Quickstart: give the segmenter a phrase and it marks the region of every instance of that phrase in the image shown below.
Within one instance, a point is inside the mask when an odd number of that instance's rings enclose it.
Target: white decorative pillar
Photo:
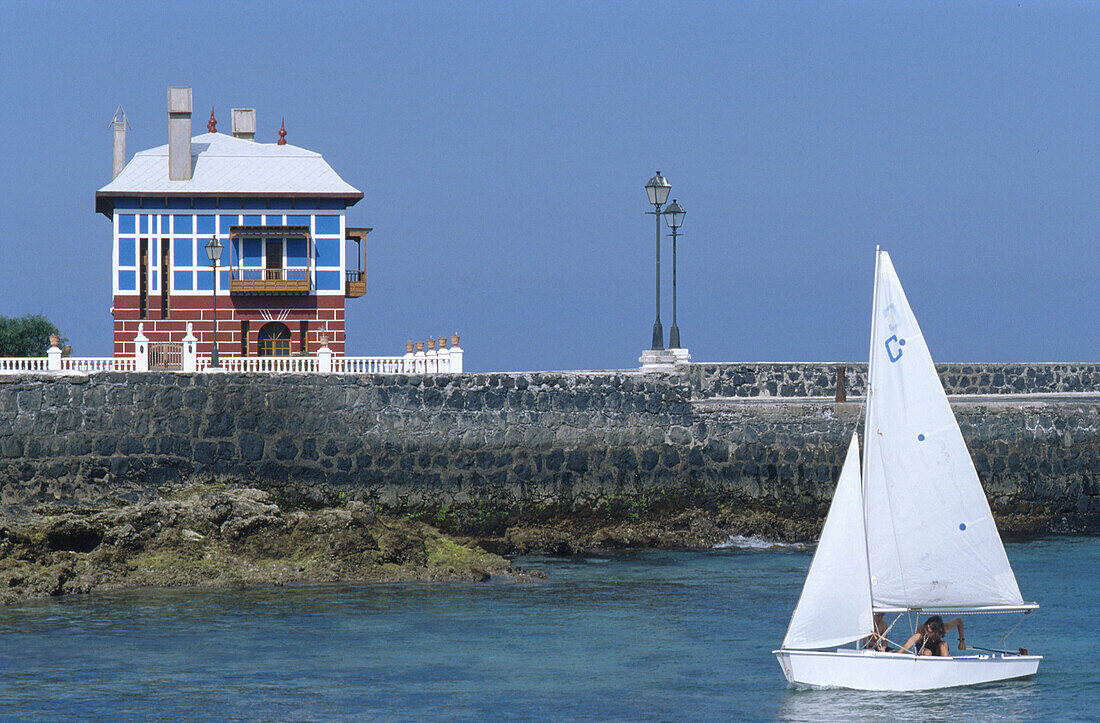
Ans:
[[[186,326],[186,335],[182,341],[183,345],[182,366],[184,372],[195,372],[197,369],[197,340],[193,333],[192,323],[188,322]]]
[[[449,352],[447,349],[447,338],[441,335],[438,339],[437,355],[440,373],[448,373],[450,370],[450,357]]]
[[[149,368],[148,338],[143,334],[143,323],[139,323],[137,336],[135,338],[135,371],[142,372],[147,372]]]
[[[425,363],[424,342],[416,342],[416,351],[414,355],[413,373],[423,373],[425,370]]]
[[[459,345],[459,335],[456,333],[451,336],[450,363],[450,373],[463,373],[463,350]]]
[[[317,352],[317,371],[321,373],[332,373],[332,363],[331,359],[332,353],[328,346],[328,340],[327,336],[321,336],[321,346]]]
[[[47,369],[50,371],[61,371],[61,363],[62,351],[59,346],[60,340],[57,335],[50,335],[49,340],[51,345],[47,351]]]
[[[400,370],[401,373],[408,373],[413,371],[414,351],[414,344],[410,339],[406,345],[406,352],[402,358],[402,364]]]
[[[426,350],[425,355],[426,359],[425,370],[426,373],[438,373],[439,369],[439,360],[435,348],[435,341],[433,338],[429,337],[426,343]]]

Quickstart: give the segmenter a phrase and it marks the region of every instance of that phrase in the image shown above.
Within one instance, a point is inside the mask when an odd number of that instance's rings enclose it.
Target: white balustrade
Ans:
[[[0,373],[21,373],[44,372],[48,370],[48,357],[0,357]]]
[[[458,373],[462,371],[462,349],[458,347],[456,336],[450,348],[445,348],[441,337],[438,351],[430,347],[426,353],[422,345],[416,353],[409,352],[402,356],[340,356],[332,354],[327,345],[318,350],[318,356],[261,357],[221,356],[219,363],[225,372],[373,374],[421,374]],[[57,371],[74,373],[147,371],[149,367],[148,353],[149,341],[139,328],[134,355],[123,357],[63,357],[56,345],[51,346],[46,357],[0,357],[0,374],[12,374]],[[210,365],[210,355],[195,354],[196,341],[188,323],[188,333],[182,344],[182,371],[205,371]]]
[[[82,372],[123,371],[137,371],[137,365],[134,357],[62,357],[61,362],[61,371]]]

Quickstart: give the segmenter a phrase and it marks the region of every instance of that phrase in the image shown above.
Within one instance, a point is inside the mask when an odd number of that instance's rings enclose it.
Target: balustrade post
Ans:
[[[135,365],[135,371],[141,372],[145,372],[149,371],[149,341],[143,332],[143,323],[139,323],[137,336],[135,338],[135,349],[134,353]]]
[[[463,350],[459,345],[459,335],[456,333],[451,336],[451,347],[449,356],[450,360],[450,373],[462,373],[463,369]]]
[[[193,333],[192,323],[188,322],[186,326],[186,335],[183,339],[182,366],[184,372],[193,372],[197,371],[197,340]]]
[[[416,351],[414,355],[414,364],[413,373],[423,373],[425,370],[425,363],[424,342],[415,342]]]
[[[61,363],[62,351],[59,346],[60,338],[56,335],[49,336],[50,346],[47,351],[47,369],[50,371],[61,371]]]
[[[328,346],[328,339],[325,335],[320,338],[321,346],[317,352],[317,371],[321,373],[332,373],[332,361],[331,359],[332,353]]]
[[[442,336],[438,338],[437,346],[438,345],[439,372],[443,373],[448,373],[450,370],[450,362],[449,353],[447,349],[447,341],[446,337]]]
[[[439,369],[439,360],[435,348],[435,341],[433,338],[429,337],[426,343],[426,364],[425,373],[438,373]]]
[[[398,370],[402,373],[408,373],[413,371],[414,351],[414,345],[411,339],[406,343],[406,352],[402,359],[401,368]]]

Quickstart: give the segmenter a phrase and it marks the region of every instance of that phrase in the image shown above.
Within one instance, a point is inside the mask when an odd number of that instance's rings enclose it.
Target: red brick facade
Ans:
[[[321,336],[327,336],[329,348],[337,355],[345,354],[345,297],[336,295],[283,296],[239,296],[219,295],[217,305],[218,327],[218,347],[220,356],[239,356],[243,354],[242,335],[246,320],[248,337],[248,356],[257,355],[260,329],[269,322],[281,322],[290,330],[292,354],[306,351],[313,355],[321,345]],[[127,294],[114,296],[114,356],[128,356],[134,354],[134,341],[140,322],[150,343],[165,342],[180,342],[186,333],[186,324],[191,321],[193,333],[198,340],[198,354],[210,354],[212,347],[213,298],[208,295],[179,295],[170,297],[168,315],[162,313],[159,296],[151,295],[145,319],[141,318],[138,294]],[[302,321],[306,322],[305,349],[302,348]]]

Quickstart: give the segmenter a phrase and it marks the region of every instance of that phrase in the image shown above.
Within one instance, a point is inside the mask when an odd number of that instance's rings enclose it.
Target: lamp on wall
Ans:
[[[656,209],[652,212],[647,212],[655,215],[656,227],[656,315],[653,329],[652,350],[663,350],[663,330],[660,319],[660,229],[661,207],[667,200],[671,186],[658,170],[656,174],[645,186],[649,201]]]
[[[217,336],[217,307],[216,300],[218,276],[218,265],[223,248],[223,244],[213,235],[205,245],[206,254],[214,267],[213,296],[213,323],[214,335],[210,366],[213,368],[220,368],[218,355]]]
[[[681,207],[675,199],[663,212],[666,222],[672,233],[672,264],[672,287],[673,323],[670,330],[669,345],[670,350],[681,348],[676,309],[677,296],[676,273],[676,246],[678,231],[687,212]]]

